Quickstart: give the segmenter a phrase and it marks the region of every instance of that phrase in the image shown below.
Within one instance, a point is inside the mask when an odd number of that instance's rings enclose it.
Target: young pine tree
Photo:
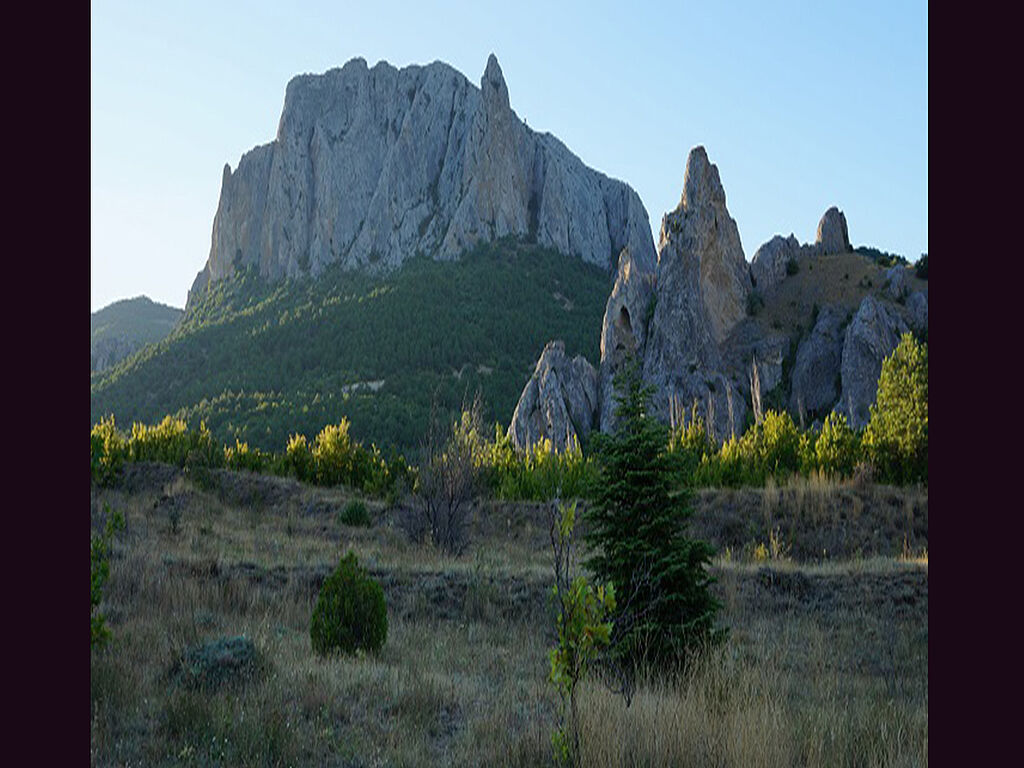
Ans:
[[[722,639],[725,631],[714,629],[714,621],[721,604],[710,594],[706,568],[714,551],[707,543],[687,537],[688,520],[692,513],[689,492],[667,449],[667,428],[647,412],[652,389],[644,385],[634,363],[617,376],[617,432],[598,443],[600,478],[586,516],[588,524],[586,540],[593,554],[587,562],[597,581],[614,585],[619,607],[612,617],[615,622],[614,653],[627,663],[649,662],[659,666],[682,664],[704,644]]]

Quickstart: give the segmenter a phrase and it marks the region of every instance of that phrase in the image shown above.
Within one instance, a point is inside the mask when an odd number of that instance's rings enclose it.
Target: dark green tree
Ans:
[[[722,640],[725,631],[713,627],[720,604],[709,591],[711,580],[706,569],[714,550],[705,542],[687,537],[687,525],[692,512],[690,492],[678,469],[679,464],[668,450],[668,429],[648,412],[652,389],[644,385],[635,362],[616,377],[616,431],[595,445],[601,475],[586,515],[587,525],[586,540],[592,554],[587,563],[598,582],[614,584],[619,606],[612,617],[615,624],[613,655],[628,663],[649,663],[659,666],[684,665],[691,654],[704,645]]]

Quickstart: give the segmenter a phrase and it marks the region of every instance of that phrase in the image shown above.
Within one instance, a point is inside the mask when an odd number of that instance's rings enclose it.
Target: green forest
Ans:
[[[504,240],[478,247],[455,262],[436,262],[421,256],[410,260],[400,270],[379,276],[333,268],[318,277],[269,283],[251,271],[216,283],[194,304],[172,334],[91,380],[91,422],[113,416],[119,424],[156,423],[169,414],[195,426],[203,422],[219,442],[233,444],[237,440],[266,451],[279,450],[294,433],[314,435],[326,425],[349,420],[353,437],[410,456],[428,427],[432,401],[436,400],[440,416],[454,418],[479,391],[486,421],[507,424],[544,345],[551,339],[563,339],[568,355],[581,354],[595,364],[599,357],[598,331],[613,277],[606,270],[524,242]]]

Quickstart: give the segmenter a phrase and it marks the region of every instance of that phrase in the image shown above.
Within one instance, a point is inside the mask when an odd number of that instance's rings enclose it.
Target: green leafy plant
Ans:
[[[581,765],[579,722],[577,702],[578,687],[602,648],[609,646],[613,624],[608,618],[616,608],[614,584],[593,586],[577,570],[575,543],[576,501],[569,505],[558,503],[552,516],[550,533],[554,562],[555,582],[552,589],[556,610],[557,645],[549,651],[550,670],[549,679],[559,694],[561,705],[559,724],[551,734],[556,762],[574,766]]]
[[[334,651],[351,654],[361,651],[376,652],[382,647],[387,637],[388,623],[385,599],[382,587],[360,566],[354,553],[349,552],[323,584],[311,617],[310,632],[312,648],[318,655],[326,655]]]

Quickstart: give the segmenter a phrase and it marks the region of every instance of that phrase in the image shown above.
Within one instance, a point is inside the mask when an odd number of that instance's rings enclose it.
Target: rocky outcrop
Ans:
[[[852,427],[859,428],[865,426],[870,416],[869,408],[874,402],[883,360],[895,349],[902,334],[909,330],[907,325],[897,312],[887,307],[870,293],[864,299],[846,331],[843,345],[841,369],[842,381],[842,390],[837,409],[845,414]]]
[[[609,432],[613,429],[615,408],[614,379],[625,363],[632,359],[642,365],[647,336],[647,328],[654,305],[655,272],[641,269],[633,259],[627,247],[620,254],[616,279],[607,303],[602,325],[600,346],[601,354],[599,378],[599,424],[602,431]]]
[[[598,403],[597,370],[580,354],[571,360],[566,356],[564,342],[552,341],[547,344],[537,363],[531,379],[527,382],[513,415],[508,434],[517,450],[524,451],[543,439],[550,439],[554,449],[561,452],[575,441],[584,439],[595,426]]]
[[[826,211],[820,220],[817,229],[815,247],[818,253],[825,255],[829,254],[846,253],[852,250],[849,239],[847,224],[845,216],[838,208],[833,206]]]
[[[511,109],[508,90],[496,57],[490,56],[479,89],[451,67],[440,62],[397,69],[382,61],[370,69],[362,58],[321,75],[300,75],[289,82],[276,139],[243,155],[235,172],[225,166],[208,263],[197,278],[190,295],[246,266],[271,279],[320,273],[327,265],[341,263],[345,268],[390,269],[417,253],[449,260],[477,243],[509,235],[524,238],[604,267],[627,245],[638,263],[653,271],[656,258],[646,211],[634,189],[588,168],[552,135],[532,132]]]
[[[906,278],[907,268],[899,264],[896,264],[888,269],[885,274],[886,280],[886,289],[891,298],[898,300],[905,299],[909,292]]]
[[[792,233],[787,239],[777,235],[760,247],[755,253],[750,266],[751,273],[756,289],[763,292],[784,280],[787,274],[786,270],[788,262],[797,258],[801,251],[801,245]]]
[[[911,327],[916,333],[921,334],[926,333],[928,328],[928,302],[927,293],[920,291],[916,291],[909,296],[906,302],[906,306],[909,314],[909,322]]]
[[[654,309],[644,352],[643,379],[656,387],[651,408],[667,422],[674,403],[689,407],[693,402],[708,403],[715,416],[711,429],[721,437],[742,424],[745,412],[744,399],[732,383],[723,376],[720,346],[734,326],[746,316],[747,297],[751,289],[750,276],[735,222],[728,213],[725,195],[716,166],[710,163],[703,146],[691,150],[686,165],[683,196],[677,208],[663,217],[660,238]]]
[[[837,208],[833,206],[826,211],[819,221],[815,244],[801,244],[793,234],[786,238],[776,235],[757,250],[751,262],[750,269],[754,284],[758,291],[763,292],[782,282],[787,277],[787,263],[801,256],[809,257],[851,252],[852,248],[849,241],[847,225],[844,214]]]
[[[789,410],[794,414],[819,414],[832,408],[840,394],[840,380],[844,340],[842,329],[849,313],[839,307],[827,306],[820,310],[817,320],[810,334],[799,346],[794,362]]]

